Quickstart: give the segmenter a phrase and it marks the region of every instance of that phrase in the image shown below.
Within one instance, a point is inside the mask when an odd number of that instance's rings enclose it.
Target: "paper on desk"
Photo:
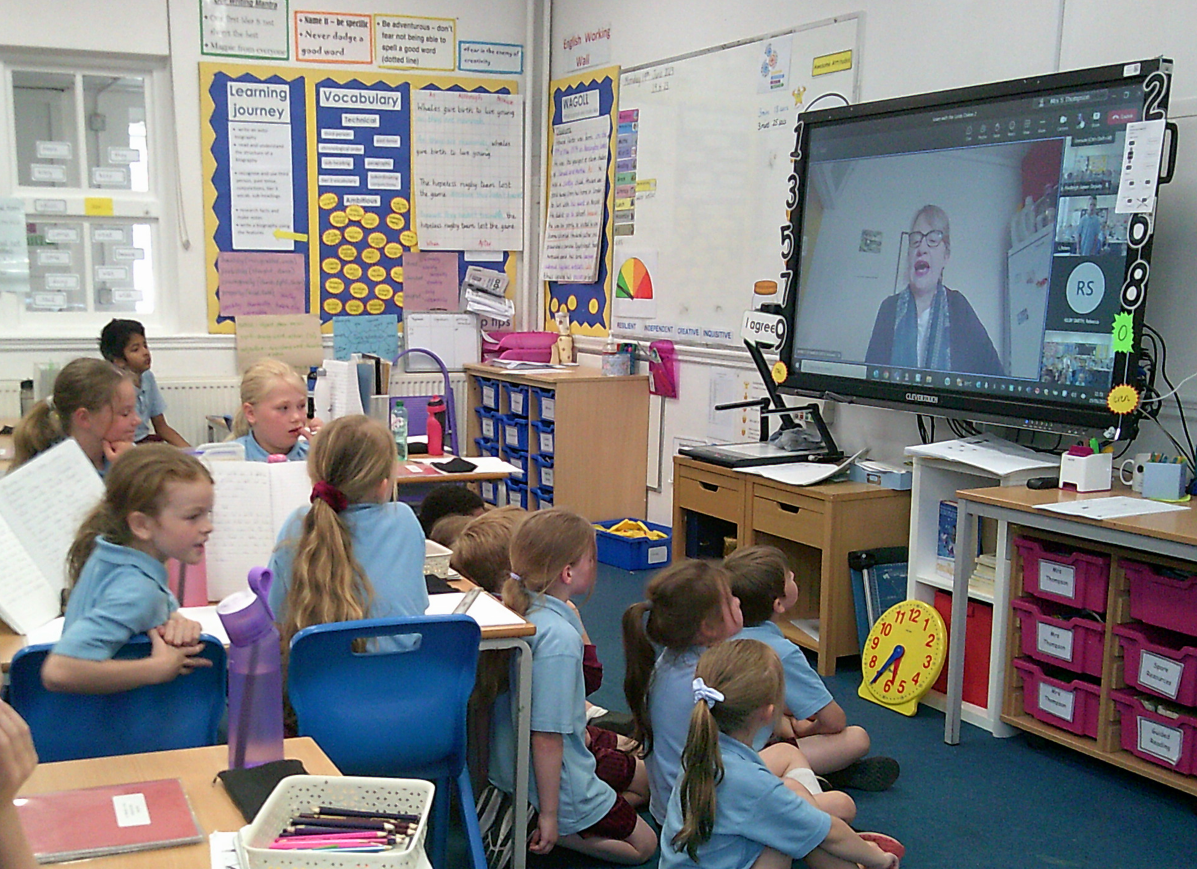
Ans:
[[[1078,516],[1100,520],[1190,509],[1187,505],[1183,505],[1122,496],[1113,496],[1060,503],[1036,505],[1036,509],[1067,515]]]
[[[1059,459],[1046,457],[1034,451],[988,434],[968,438],[907,447],[905,454],[943,459],[971,466],[1001,476],[1021,472],[1044,469],[1059,469]]]
[[[518,473],[520,469],[496,457],[469,456],[464,459],[477,466],[473,473],[504,473],[511,474]],[[410,457],[409,462],[427,463],[448,461],[451,457],[446,456],[432,457],[423,457]]]
[[[481,627],[515,626],[524,623],[522,618],[489,594],[483,593],[477,597],[466,614],[475,619]],[[425,615],[450,615],[463,598],[465,593],[455,592],[432,595]]]
[[[241,869],[237,848],[237,842],[238,832],[225,832],[215,831],[209,834],[209,846],[212,869]]]
[[[802,462],[788,464],[768,465],[737,469],[743,473],[758,475],[765,478],[790,485],[807,486],[823,482],[846,470],[853,462],[866,453],[868,449],[863,449],[837,464]]]
[[[201,607],[187,607],[178,609],[181,615],[200,623],[202,632],[220,640],[223,645],[228,646],[229,640],[222,622],[217,614],[215,604]],[[58,617],[27,633],[26,640],[28,645],[47,644],[56,643],[61,637],[64,621],[64,617]]]

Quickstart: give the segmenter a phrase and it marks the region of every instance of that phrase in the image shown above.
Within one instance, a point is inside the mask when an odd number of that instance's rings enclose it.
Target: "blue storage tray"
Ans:
[[[554,503],[554,495],[551,488],[540,487],[536,487],[530,490],[536,502],[536,509],[548,509],[553,507]]]
[[[499,418],[502,426],[501,444],[505,449],[512,448],[524,451],[528,450],[529,420],[502,414]]]
[[[527,452],[509,447],[503,449],[503,459],[519,469],[518,473],[512,473],[510,478],[526,483],[528,482],[528,475],[529,457]]]
[[[644,538],[629,538],[596,529],[598,561],[630,571],[663,567],[669,564],[671,559],[672,542],[671,527],[645,522],[644,524],[651,530],[663,532],[667,535],[663,539],[651,540]],[[623,520],[615,519],[596,524],[609,527]]]
[[[528,510],[528,488],[526,484],[510,479],[505,482],[506,494],[506,504],[515,505]]]
[[[538,450],[539,454],[553,455],[554,451],[554,424],[550,421],[537,420],[530,423],[537,430]]]
[[[530,401],[530,387],[517,384],[511,384],[504,382],[502,388],[507,397],[508,411],[510,415],[525,418],[529,417]]]
[[[495,457],[499,457],[500,453],[500,448],[497,441],[487,439],[483,437],[474,438],[474,440],[479,456]]]
[[[540,487],[552,490],[554,483],[554,456],[537,453],[529,457],[537,469],[537,481]]]
[[[487,378],[479,377],[477,380],[481,395],[481,405],[488,409],[496,412],[499,410],[500,392],[500,386],[498,381]]]
[[[500,439],[501,434],[499,428],[499,422],[500,418],[497,413],[484,407],[476,407],[475,411],[478,417],[481,434],[483,439],[497,443]]]
[[[555,420],[555,390],[538,388],[533,387],[532,391],[536,398],[537,402],[537,415],[541,420],[550,421]]]

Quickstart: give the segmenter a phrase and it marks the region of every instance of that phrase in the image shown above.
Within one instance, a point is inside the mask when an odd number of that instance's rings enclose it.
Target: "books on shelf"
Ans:
[[[0,573],[0,617],[17,633],[26,633],[57,617],[61,611],[61,592],[66,584],[66,557],[78,529],[85,517],[103,497],[104,486],[95,468],[74,439],[68,438],[5,476],[0,482],[0,562],[5,567]]]
[[[27,795],[15,801],[18,815],[38,863],[54,863],[202,842],[203,838],[180,780],[176,778]]]

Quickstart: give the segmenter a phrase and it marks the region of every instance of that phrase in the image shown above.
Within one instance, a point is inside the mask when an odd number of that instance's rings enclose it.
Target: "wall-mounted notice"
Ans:
[[[583,283],[593,282],[597,279],[599,243],[606,193],[610,148],[610,116],[598,117],[555,126],[550,173],[549,205],[542,263],[542,280]]]
[[[242,316],[237,320],[236,348],[239,371],[243,371],[259,359],[269,357],[276,358],[298,367],[319,366],[323,360],[323,350],[320,319],[316,315],[300,314],[260,316]]]
[[[352,353],[372,354],[387,360],[393,360],[398,354],[398,317],[392,314],[353,317],[341,316],[333,318],[333,329],[334,359],[344,361],[349,360]]]
[[[291,92],[287,84],[229,81],[227,87],[229,174],[233,247],[237,249],[294,250],[294,243],[291,239],[276,237],[275,230],[291,231],[294,220],[292,134],[290,106]]]
[[[438,311],[459,311],[459,271],[460,257],[457,252],[423,252],[409,251],[403,256],[404,272],[404,313]]]
[[[456,23],[454,19],[434,18],[415,16],[396,16],[376,14],[374,18],[375,32],[375,64],[385,68],[409,68],[425,70],[453,70],[456,53]]]
[[[416,212],[417,228],[421,249],[478,250],[521,250],[523,154],[522,133],[523,98],[518,95],[421,90],[414,93],[415,108],[413,169],[418,207]]]
[[[460,41],[458,45],[458,68],[462,71],[503,74],[523,74],[523,45],[468,41]]]
[[[573,74],[585,69],[603,66],[610,61],[611,51],[611,21],[592,26],[576,28],[559,36],[553,54],[553,78],[559,78]]]
[[[264,59],[288,59],[288,0],[201,0],[201,52],[205,55],[217,55]]]
[[[369,64],[373,62],[371,19],[370,15],[297,11],[295,15],[295,61],[302,62],[357,64]]]
[[[218,257],[220,311],[224,316],[282,314],[301,314],[306,312],[306,275],[303,255],[298,253],[266,253],[231,251],[222,253]]]

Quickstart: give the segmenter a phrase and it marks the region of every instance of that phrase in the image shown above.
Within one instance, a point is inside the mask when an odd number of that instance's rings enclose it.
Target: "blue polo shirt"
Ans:
[[[799,719],[808,719],[833,701],[833,697],[807,659],[801,648],[786,638],[776,623],[767,621],[758,625],[744,628],[732,639],[753,639],[765,643],[777,652],[784,671],[786,705],[792,715]]]
[[[532,604],[524,618],[536,625],[536,633],[527,638],[533,655],[532,672],[531,728],[533,732],[559,733],[563,738],[563,752],[559,792],[558,835],[567,836],[588,828],[603,818],[615,803],[616,791],[597,777],[595,756],[585,746],[585,687],[582,667],[583,647],[581,620],[565,602],[544,594],[534,594]],[[499,696],[495,702],[489,777],[494,785],[508,793],[514,793],[514,767],[515,735],[513,725],[515,696],[509,692]],[[529,799],[539,808],[534,762],[530,768]],[[512,660],[512,685],[517,662]]]
[[[720,732],[719,745],[724,768],[723,780],[716,787],[715,819],[710,839],[698,848],[699,862],[692,861],[684,850],[675,850],[671,842],[683,826],[680,789],[675,789],[670,797],[661,835],[660,869],[749,869],[767,846],[795,859],[803,858],[823,842],[831,829],[831,816],[815,807],[788,789],[781,779],[770,771],[754,750],[734,738]]]
[[[169,590],[165,565],[140,550],[113,544],[98,535],[95,546],[69,596],[62,635],[52,650],[55,654],[95,661],[110,660],[120,648],[136,635],[145,633],[165,623],[178,606],[177,600]]]
[[[680,773],[682,753],[686,743],[690,717],[695,705],[693,686],[694,673],[699,658],[707,647],[695,646],[681,651],[666,650],[658,657],[649,685],[648,708],[653,734],[653,751],[644,758],[650,785],[650,812],[659,824],[664,822],[668,798]]]
[[[141,419],[134,433],[133,441],[137,442],[143,439],[152,432],[151,418],[165,413],[166,407],[152,371],[148,370],[141,374],[136,397],[136,412]]]
[[[267,462],[270,454],[259,444],[252,431],[246,435],[235,439],[235,442],[242,444],[245,448],[246,460],[250,461]],[[306,461],[309,449],[309,442],[301,437],[286,455],[288,461]]]
[[[374,591],[373,601],[366,618],[381,618],[423,615],[430,604],[424,577],[424,534],[416,516],[406,504],[395,502],[383,503],[358,503],[349,506],[340,514],[350,531],[354,556],[369,579]],[[301,534],[303,519],[311,506],[304,506],[295,510],[283,525],[269,563],[274,579],[267,599],[279,623],[285,618],[295,547]]]

